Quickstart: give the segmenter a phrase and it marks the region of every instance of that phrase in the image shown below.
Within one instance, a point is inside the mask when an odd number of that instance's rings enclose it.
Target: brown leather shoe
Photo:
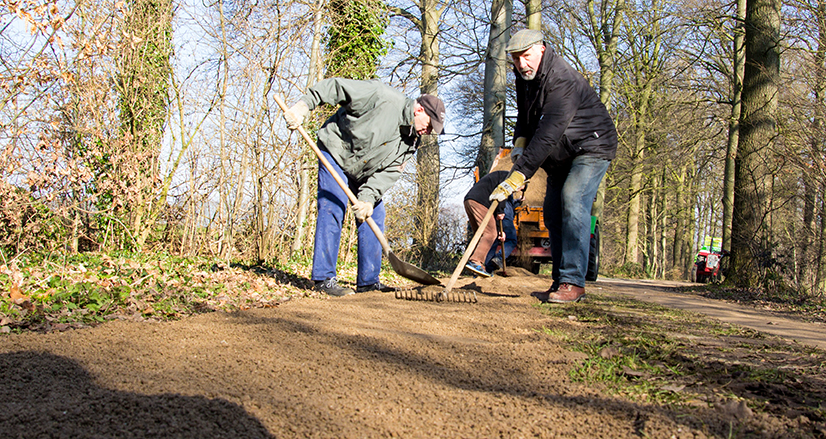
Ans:
[[[551,303],[570,303],[582,301],[586,298],[585,288],[563,282],[560,286],[558,291],[550,294],[547,301]]]

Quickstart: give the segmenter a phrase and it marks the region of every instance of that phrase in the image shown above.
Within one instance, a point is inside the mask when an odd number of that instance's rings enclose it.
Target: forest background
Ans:
[[[726,285],[765,296],[783,296],[798,302],[822,298],[826,287],[826,157],[823,126],[826,92],[826,2],[819,0],[662,1],[592,0],[528,2],[457,0],[343,0],[248,2],[244,1],[104,0],[36,1],[4,0],[0,12],[0,250],[4,316],[39,312],[35,302],[53,300],[64,281],[98,263],[104,271],[127,259],[135,273],[113,286],[97,278],[76,293],[98,308],[125,298],[148,271],[140,260],[198,260],[208,265],[267,267],[304,277],[312,253],[316,160],[300,136],[285,129],[274,95],[292,103],[313,83],[325,77],[379,78],[413,98],[424,92],[440,95],[448,106],[446,134],[427,137],[399,183],[386,196],[388,241],[400,256],[431,271],[452,272],[468,241],[466,217],[460,203],[475,170],[486,171],[500,147],[510,147],[513,116],[513,72],[503,48],[509,35],[522,28],[542,29],[549,44],[591,81],[616,122],[621,141],[597,204],[602,234],[601,273],[610,276],[686,279],[699,246],[709,237],[719,237],[730,254]],[[355,231],[349,218],[342,243],[342,266],[355,263]],[[311,133],[332,109],[314,112]],[[89,300],[90,292],[108,294],[106,300]]]

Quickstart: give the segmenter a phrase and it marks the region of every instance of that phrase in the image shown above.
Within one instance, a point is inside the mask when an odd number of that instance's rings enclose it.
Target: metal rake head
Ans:
[[[418,290],[414,289],[400,290],[395,291],[395,298],[399,299],[421,301],[444,302],[469,303],[477,303],[478,301],[475,291],[463,290],[452,290],[446,293],[443,291],[435,291],[431,289]]]

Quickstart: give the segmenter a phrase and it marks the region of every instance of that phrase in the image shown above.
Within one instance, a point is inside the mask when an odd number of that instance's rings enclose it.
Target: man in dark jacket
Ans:
[[[365,220],[370,217],[384,230],[385,209],[381,197],[401,176],[403,164],[415,154],[421,134],[442,134],[446,109],[439,98],[425,94],[414,100],[378,81],[362,81],[331,77],[312,86],[284,115],[288,128],[297,130],[311,110],[322,104],[339,105],[337,112],[327,119],[317,133],[319,149],[357,197],[353,209],[358,225],[358,259],[357,292],[393,290],[379,282],[382,251],[381,244]],[[339,285],[335,274],[343,220],[349,198],[325,167],[320,163],[318,181],[318,217],[316,226],[312,276],[316,289],[333,296],[353,294],[353,290]]]
[[[554,281],[550,289],[539,298],[544,301],[559,303],[576,302],[585,299],[585,278],[588,262],[590,231],[590,212],[599,185],[616,153],[617,145],[617,132],[609,113],[585,78],[554,52],[553,48],[544,44],[542,32],[534,30],[521,30],[512,37],[506,49],[512,56],[516,78],[517,106],[518,112],[514,132],[513,165],[510,176],[493,191],[491,199],[504,199],[541,167],[548,173],[546,192],[543,208],[545,225],[550,233]]]

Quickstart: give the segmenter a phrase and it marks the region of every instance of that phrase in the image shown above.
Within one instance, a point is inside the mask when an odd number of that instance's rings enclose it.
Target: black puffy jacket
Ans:
[[[546,46],[536,77],[528,82],[515,70],[518,114],[513,138],[525,137],[528,142],[521,157],[514,164],[513,170],[521,172],[529,179],[541,167],[548,169],[580,155],[589,155],[611,160],[615,157],[617,146],[617,132],[612,119],[596,92],[582,75],[563,59],[556,55],[552,47]]]

